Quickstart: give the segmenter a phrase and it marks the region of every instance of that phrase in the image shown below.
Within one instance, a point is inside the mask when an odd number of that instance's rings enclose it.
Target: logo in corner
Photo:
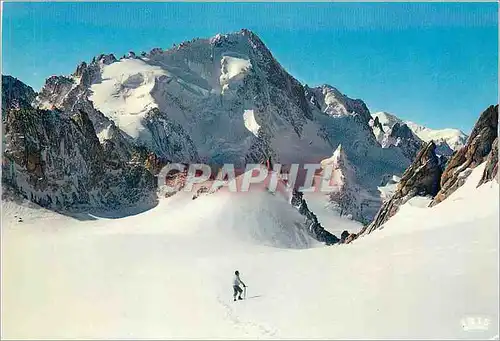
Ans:
[[[488,330],[491,323],[491,319],[487,317],[481,316],[467,316],[461,319],[461,324],[464,331],[484,331]]]

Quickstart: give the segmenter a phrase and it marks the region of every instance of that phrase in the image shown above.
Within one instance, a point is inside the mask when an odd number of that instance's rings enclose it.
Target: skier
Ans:
[[[246,288],[246,286],[240,278],[239,275],[239,271],[235,271],[235,275],[233,279],[233,300],[236,301],[236,297],[238,294],[238,300],[242,300],[241,293],[242,295],[243,291],[240,286],[241,285]]]

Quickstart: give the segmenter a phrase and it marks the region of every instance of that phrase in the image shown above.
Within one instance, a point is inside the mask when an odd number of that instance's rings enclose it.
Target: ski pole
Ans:
[[[244,290],[244,297],[246,300],[247,295],[246,297],[247,288],[245,285]]]

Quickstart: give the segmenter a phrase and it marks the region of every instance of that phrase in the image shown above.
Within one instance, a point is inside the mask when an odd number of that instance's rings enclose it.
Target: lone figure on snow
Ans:
[[[242,300],[241,293],[242,295],[243,291],[240,286],[241,285],[246,288],[246,286],[240,278],[239,275],[239,271],[235,271],[235,275],[233,279],[233,297],[234,301],[236,301],[236,297],[238,294],[238,300]]]

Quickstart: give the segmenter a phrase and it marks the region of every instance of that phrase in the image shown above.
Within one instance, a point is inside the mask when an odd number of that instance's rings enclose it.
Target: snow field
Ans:
[[[264,192],[245,194],[224,192],[201,196],[195,200],[181,193],[163,201],[153,210],[119,219],[80,220],[8,202],[3,202],[2,250],[2,336],[10,338],[46,337],[97,338],[328,338],[490,338],[498,334],[498,184],[494,182],[475,188],[482,166],[474,170],[467,183],[444,202],[432,208],[421,207],[421,199],[410,200],[381,230],[359,239],[352,244],[322,248],[291,226],[298,217],[285,200]],[[248,287],[248,300],[241,302],[232,302],[231,277],[237,268]],[[463,330],[462,319],[468,316],[486,316],[491,322],[487,330]],[[12,214],[22,215],[24,223],[17,223]]]

